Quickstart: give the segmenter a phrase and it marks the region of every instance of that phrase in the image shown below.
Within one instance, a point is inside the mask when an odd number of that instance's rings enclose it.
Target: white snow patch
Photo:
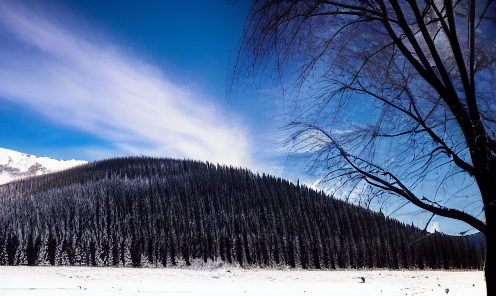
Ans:
[[[439,222],[435,221],[431,221],[428,226],[427,229],[428,232],[431,233],[440,232],[440,229]]]
[[[100,267],[48,267],[0,266],[0,294],[4,296],[23,295],[51,296],[62,295],[197,295],[233,296],[268,295],[274,296],[319,295],[375,296],[396,295],[446,295],[445,289],[449,289],[449,296],[462,295],[466,296],[485,295],[486,289],[482,271],[400,271],[378,270],[331,271],[245,269],[225,266],[210,270],[173,269],[167,268],[122,268]]]
[[[46,157],[37,157],[33,155],[23,153],[3,148],[0,148],[0,185],[25,177],[39,175],[56,172],[87,163],[87,161],[77,160],[57,160]]]

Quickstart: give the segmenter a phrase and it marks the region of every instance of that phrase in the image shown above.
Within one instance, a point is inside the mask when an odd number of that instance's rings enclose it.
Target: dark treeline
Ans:
[[[0,264],[123,266],[165,266],[191,264],[191,259],[216,260],[247,266],[275,267],[284,266],[318,269],[357,268],[387,268],[480,269],[483,264],[483,246],[469,242],[466,238],[435,233],[412,244],[411,243],[426,235],[424,231],[388,218],[381,214],[332,198],[303,186],[297,186],[280,178],[255,174],[247,170],[192,161],[138,157],[130,157],[100,161],[58,173],[31,178],[0,186]]]

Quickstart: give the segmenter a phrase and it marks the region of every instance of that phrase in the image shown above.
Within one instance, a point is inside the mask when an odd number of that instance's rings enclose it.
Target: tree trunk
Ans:
[[[486,207],[486,230],[485,234],[486,240],[486,253],[485,272],[485,276],[487,291],[487,295],[496,295],[496,206],[492,205]]]

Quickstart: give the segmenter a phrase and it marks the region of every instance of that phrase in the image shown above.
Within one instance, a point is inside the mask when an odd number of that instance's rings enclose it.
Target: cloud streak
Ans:
[[[206,103],[200,96],[179,85],[173,84],[158,68],[140,61],[135,57],[124,54],[118,47],[75,32],[49,21],[45,18],[21,8],[0,3],[0,37],[6,41],[0,50],[0,94],[2,98],[25,104],[57,123],[88,132],[110,141],[117,147],[121,154],[162,156],[205,160],[238,166],[250,166],[249,142],[246,131],[240,122],[235,120],[215,105]]]

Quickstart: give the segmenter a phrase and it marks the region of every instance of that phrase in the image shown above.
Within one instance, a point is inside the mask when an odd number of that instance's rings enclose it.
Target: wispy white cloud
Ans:
[[[0,96],[29,106],[55,122],[88,132],[110,141],[124,154],[138,154],[197,159],[242,166],[249,166],[250,158],[248,134],[240,122],[213,104],[206,103],[199,94],[189,91],[183,86],[173,84],[155,67],[140,61],[137,57],[126,54],[115,45],[109,44],[59,25],[44,17],[18,7],[0,3],[0,37],[3,41],[0,51]]]

